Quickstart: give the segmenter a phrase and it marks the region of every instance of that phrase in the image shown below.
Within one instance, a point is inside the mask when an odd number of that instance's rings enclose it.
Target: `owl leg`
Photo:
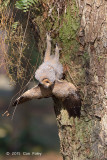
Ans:
[[[59,48],[56,42],[55,54],[55,57],[58,61],[59,59]]]
[[[46,39],[47,43],[47,46],[45,54],[44,62],[48,61],[49,59],[50,61],[51,48],[51,38],[49,33],[47,33],[47,41]]]

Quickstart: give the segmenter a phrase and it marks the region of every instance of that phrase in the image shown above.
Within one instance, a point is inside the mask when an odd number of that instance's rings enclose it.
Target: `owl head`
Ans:
[[[45,78],[41,81],[41,84],[45,87],[43,88],[48,88],[53,84],[49,79]]]
[[[50,63],[46,62],[41,65],[39,67],[36,71],[35,73],[35,77],[40,83],[41,84],[45,87],[43,88],[48,88],[55,82],[55,78],[56,74],[55,76],[55,71],[53,67],[51,67]]]

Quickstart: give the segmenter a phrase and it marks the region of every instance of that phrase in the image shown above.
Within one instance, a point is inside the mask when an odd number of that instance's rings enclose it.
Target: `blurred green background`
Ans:
[[[3,117],[2,115],[6,110],[9,105],[11,100],[13,96],[17,93],[24,87],[31,77],[34,71],[34,67],[40,63],[40,55],[37,50],[36,43],[33,36],[32,29],[31,31],[28,25],[26,37],[27,45],[26,49],[24,51],[26,54],[26,58],[28,58],[30,65],[26,64],[24,60],[23,65],[25,71],[26,71],[24,75],[24,79],[20,80],[16,77],[14,76],[17,76],[17,71],[15,67],[12,72],[14,71],[13,78],[16,79],[16,83],[14,86],[14,82],[11,86],[10,84],[10,80],[8,76],[5,67],[6,69],[5,62],[0,68],[0,155],[5,155],[6,152],[39,152],[46,153],[50,151],[55,152],[59,152],[59,145],[58,130],[56,122],[56,120],[54,112],[53,102],[51,98],[38,100],[33,100],[25,103],[21,105],[17,106],[13,119],[12,121],[11,119],[14,111],[14,107],[10,107],[10,116],[6,117],[6,116]],[[1,46],[0,44],[0,62],[4,61],[4,51],[3,53],[2,47],[7,48],[5,47],[9,48],[8,50],[8,54],[11,54],[11,49],[3,41]],[[26,88],[26,90],[36,85],[34,78],[33,79]],[[2,30],[0,30],[0,37],[2,41],[5,36],[6,32]],[[39,57],[38,64],[37,63],[37,57]],[[21,22],[21,17],[20,20]],[[11,69],[10,72],[11,74]]]

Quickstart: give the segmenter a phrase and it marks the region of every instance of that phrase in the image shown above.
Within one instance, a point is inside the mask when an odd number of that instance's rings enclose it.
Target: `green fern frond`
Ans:
[[[18,0],[16,3],[16,8],[22,10],[24,11],[22,12],[27,12],[31,6],[32,6],[38,2],[38,0]]]

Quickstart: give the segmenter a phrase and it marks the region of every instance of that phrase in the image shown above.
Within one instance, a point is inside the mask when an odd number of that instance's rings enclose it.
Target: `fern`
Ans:
[[[27,12],[31,6],[38,2],[38,0],[18,0],[16,3],[16,8],[21,9],[19,10],[23,10],[23,12]]]

